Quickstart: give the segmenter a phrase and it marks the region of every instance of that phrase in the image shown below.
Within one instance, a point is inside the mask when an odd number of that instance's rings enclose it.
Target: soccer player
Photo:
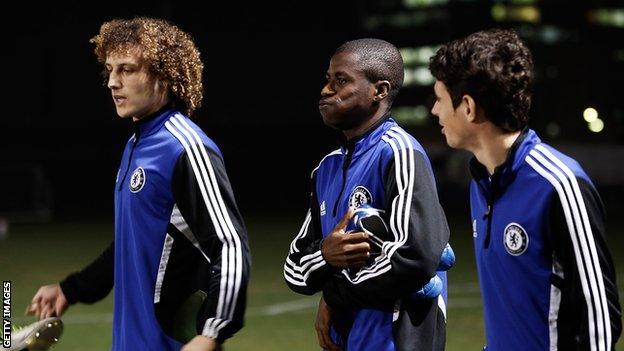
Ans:
[[[115,240],[102,255],[81,271],[70,275],[60,283],[41,287],[33,299],[29,310],[40,318],[61,315],[69,305],[77,302],[92,303],[105,297],[115,287],[112,350],[178,350],[187,342],[184,351],[221,349],[219,345],[242,327],[250,262],[246,230],[236,204],[219,149],[189,117],[202,102],[202,61],[192,38],[177,27],[163,20],[140,17],[130,20],[114,20],[103,24],[98,35],[91,39],[98,61],[103,64],[106,81],[119,116],[131,120],[134,133],[129,139],[122,157],[114,188],[115,200]]]
[[[322,290],[324,295],[320,302],[316,325],[320,346],[326,349],[344,349],[364,351],[421,350],[443,350],[445,340],[445,302],[443,297],[432,299],[415,299],[410,296],[435,275],[440,255],[449,238],[447,221],[439,202],[431,165],[423,147],[391,118],[389,110],[403,83],[403,63],[400,53],[394,45],[380,39],[361,39],[347,42],[338,48],[331,59],[327,73],[327,82],[322,89],[319,109],[325,124],[337,130],[340,148],[328,154],[312,172],[310,208],[300,231],[293,241],[284,266],[284,278],[293,291],[304,294],[313,294]],[[377,248],[366,232],[344,233],[354,208],[367,204],[382,211],[390,231]]]
[[[622,329],[614,267],[605,238],[604,208],[592,181],[576,161],[544,143],[528,125],[533,69],[532,57],[527,47],[512,30],[489,30],[475,33],[442,46],[431,60],[430,69],[436,80],[434,88],[436,100],[431,112],[438,118],[448,145],[473,152],[474,156],[470,163],[473,180],[470,187],[470,197],[474,244],[484,309],[487,351],[540,350],[613,350]]]

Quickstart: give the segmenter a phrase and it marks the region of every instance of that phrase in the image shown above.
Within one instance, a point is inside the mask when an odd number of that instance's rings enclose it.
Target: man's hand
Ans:
[[[40,287],[31,302],[30,306],[27,307],[26,313],[30,315],[35,315],[39,320],[50,317],[60,317],[65,311],[68,308],[69,304],[59,284],[53,284]]]
[[[198,335],[185,345],[180,351],[222,351],[221,345],[214,339],[204,336]]]
[[[323,350],[336,351],[342,351],[338,346],[334,344],[330,336],[331,316],[332,312],[329,306],[325,302],[323,298],[321,297],[316,318],[315,327],[317,334],[319,345]]]
[[[370,245],[366,241],[368,238],[368,233],[360,232],[345,234],[345,230],[349,221],[353,215],[353,210],[349,209],[348,211],[330,234],[323,240],[321,249],[322,255],[327,262],[333,267],[344,268],[350,267],[355,268],[365,265],[370,253]]]

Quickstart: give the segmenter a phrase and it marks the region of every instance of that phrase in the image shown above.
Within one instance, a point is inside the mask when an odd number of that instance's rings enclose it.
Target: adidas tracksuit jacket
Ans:
[[[333,340],[345,349],[354,351],[443,350],[445,338],[446,288],[443,295],[434,300],[414,300],[404,297],[421,288],[435,273],[441,253],[449,238],[449,231],[445,216],[440,205],[430,163],[422,146],[387,116],[360,137],[343,143],[341,148],[327,155],[312,173],[311,205],[301,230],[292,243],[284,268],[284,277],[289,287],[297,293],[312,294],[322,290],[324,298],[333,311]],[[363,202],[385,211],[385,219],[390,228],[390,237],[386,238],[380,253],[367,267],[352,275],[346,270],[335,269],[325,262],[320,250],[321,242],[341,219],[350,206],[359,207]],[[438,272],[446,283],[445,274]]]
[[[505,163],[490,177],[485,167],[473,159],[470,167],[474,178],[470,192],[474,242],[484,310],[487,345],[488,351],[543,350],[578,350],[611,351],[621,332],[622,324],[613,263],[605,240],[604,211],[601,201],[590,179],[577,162],[547,145],[542,143],[534,131],[526,129],[516,141]]]
[[[183,343],[196,334],[202,334],[223,341],[242,327],[250,262],[246,230],[236,204],[219,149],[191,120],[174,110],[165,110],[135,124],[135,133],[128,142],[122,158],[115,186],[115,240],[105,253],[83,271],[71,275],[60,284],[70,303],[96,301],[107,295],[114,283],[115,290],[112,350],[179,350]]]

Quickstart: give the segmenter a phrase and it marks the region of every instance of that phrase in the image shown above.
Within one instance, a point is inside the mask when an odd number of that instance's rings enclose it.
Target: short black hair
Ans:
[[[394,45],[384,40],[372,38],[364,38],[346,42],[335,51],[334,55],[341,53],[348,52],[355,53],[358,57],[358,63],[360,67],[369,81],[374,83],[380,80],[386,80],[390,82],[391,88],[388,95],[388,102],[391,105],[403,84],[404,75],[403,60],[399,51]]]
[[[533,63],[531,53],[525,44],[513,30],[493,29],[474,33],[464,38],[453,41],[441,47],[431,59],[429,68],[435,78],[445,84],[453,102],[453,106],[457,107],[461,102],[463,95],[470,95],[480,107],[484,109],[486,118],[503,130],[509,132],[521,130],[527,126],[531,101],[531,91],[533,80]]]

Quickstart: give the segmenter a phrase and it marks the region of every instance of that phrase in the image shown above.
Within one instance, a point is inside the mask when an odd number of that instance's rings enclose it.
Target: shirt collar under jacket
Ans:
[[[133,122],[133,127],[136,136],[144,137],[152,134],[159,130],[164,124],[168,119],[171,114],[175,112],[175,111],[171,105],[166,105],[156,112],[139,120],[140,121]]]
[[[525,128],[514,142],[508,153],[507,157],[504,163],[495,168],[494,173],[490,176],[486,167],[482,164],[473,156],[470,162],[470,171],[475,181],[485,189],[491,189],[498,193],[506,188],[514,179],[517,173],[524,161],[526,154],[537,144],[542,142],[533,129]]]
[[[386,114],[377,121],[362,134],[351,139],[347,140],[342,131],[338,131],[338,141],[341,147],[342,154],[352,153],[352,158],[356,157],[378,143],[381,138],[386,131],[383,127],[386,121],[394,122],[390,115],[391,114]]]

